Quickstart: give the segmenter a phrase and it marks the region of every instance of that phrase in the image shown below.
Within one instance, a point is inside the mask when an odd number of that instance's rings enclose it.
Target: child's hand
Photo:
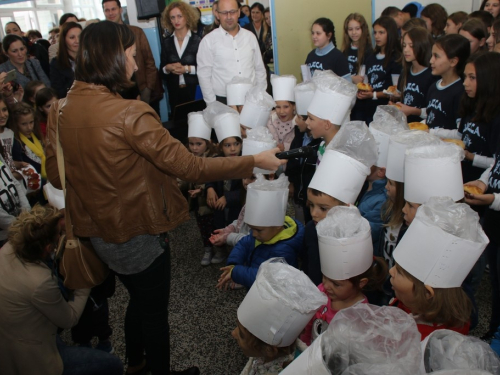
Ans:
[[[465,158],[466,160],[473,161],[475,156],[475,154],[470,152],[471,151],[465,150],[464,149]]]
[[[225,245],[227,242],[227,238],[229,234],[229,232],[224,230],[225,229],[216,229],[218,230],[214,230],[214,233],[209,239],[212,244],[219,247]]]
[[[358,85],[356,84],[360,83],[364,81],[364,76],[358,75],[352,75],[351,77],[352,83]]]
[[[188,189],[188,194],[189,194],[191,198],[195,198],[196,197],[201,193],[201,189],[197,188],[199,189],[189,190]]]
[[[470,205],[480,205],[478,206],[490,205],[492,204],[495,198],[495,194],[485,194],[479,195],[475,194],[465,193],[465,202]]]
[[[245,126],[240,124],[240,128],[242,137],[243,139],[247,138],[247,134],[246,133],[247,129],[251,129]]]
[[[373,91],[358,90],[357,94],[357,98],[361,100],[373,99]]]
[[[234,265],[229,265],[231,266],[226,266],[219,269],[223,271],[220,277],[216,286],[218,289],[223,290],[227,290],[230,281],[232,281],[231,276],[232,271],[234,267]]]
[[[209,207],[214,208],[218,199],[218,198],[217,194],[213,188],[208,188],[207,191],[207,203]]]
[[[215,208],[219,210],[224,210],[226,206],[227,202],[226,203],[226,198],[223,196],[219,198],[215,204]]]

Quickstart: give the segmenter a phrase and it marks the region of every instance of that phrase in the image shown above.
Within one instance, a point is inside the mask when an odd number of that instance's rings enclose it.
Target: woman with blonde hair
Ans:
[[[196,31],[199,18],[199,14],[192,7],[185,3],[180,1],[171,3],[162,13],[162,26],[167,29],[171,35],[162,42],[161,57],[161,62],[162,72],[166,83],[171,110],[173,111],[176,106],[194,100],[198,81],[196,70],[197,63],[196,57],[201,39],[195,32]]]

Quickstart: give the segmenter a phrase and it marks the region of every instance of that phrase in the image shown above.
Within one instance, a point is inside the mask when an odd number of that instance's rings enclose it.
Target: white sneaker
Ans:
[[[212,250],[211,248],[207,250],[206,249],[204,255],[201,261],[201,265],[206,266],[210,264],[213,258],[212,257]]]
[[[216,247],[215,254],[212,258],[211,261],[212,264],[218,264],[223,262],[226,258],[226,256],[222,250],[223,249],[217,248]]]

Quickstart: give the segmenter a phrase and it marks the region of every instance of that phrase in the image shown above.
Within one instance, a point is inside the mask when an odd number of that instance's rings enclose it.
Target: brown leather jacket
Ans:
[[[140,234],[157,234],[171,230],[189,218],[186,200],[179,191],[176,178],[191,182],[202,182],[227,179],[243,178],[252,174],[254,163],[253,157],[220,158],[199,158],[192,155],[185,146],[171,136],[162,126],[156,113],[146,104],[140,101],[123,99],[118,95],[113,95],[106,87],[75,81],[66,98],[54,104],[49,115],[47,131],[46,168],[49,181],[57,188],[61,188],[56,157],[56,127],[59,114],[60,139],[64,155],[67,185],[66,208],[70,210],[75,234],[81,237],[100,237],[111,243],[123,243]]]

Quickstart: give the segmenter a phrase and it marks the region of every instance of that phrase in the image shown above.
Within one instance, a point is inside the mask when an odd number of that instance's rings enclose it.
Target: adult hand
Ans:
[[[364,100],[373,99],[373,91],[359,90],[358,90],[357,94],[357,98],[361,100]]]
[[[275,171],[282,165],[286,164],[287,160],[281,160],[276,158],[275,154],[282,151],[277,147],[270,150],[264,151],[258,154],[253,155],[254,159],[254,165],[255,167],[271,171]]]
[[[221,289],[227,290],[230,281],[232,281],[231,276],[232,271],[234,267],[234,265],[229,265],[231,266],[226,266],[219,269],[223,271],[221,275],[218,280],[218,284],[216,286],[218,289],[223,290]]]
[[[182,65],[181,64],[177,62],[178,63],[171,63],[166,65],[165,67],[167,71],[168,72],[176,74],[175,71],[175,69]]]
[[[227,202],[225,197],[223,196],[219,198],[215,204],[215,208],[219,210],[224,210],[226,206]]]
[[[216,193],[214,189],[210,187],[210,188],[207,189],[207,203],[209,207],[214,208],[215,208],[215,205],[218,199],[217,193]]]
[[[20,85],[19,84],[18,90],[14,92],[14,96],[17,101],[17,102],[21,102],[23,100],[24,94],[24,90],[22,86]]]
[[[172,73],[179,75],[185,74],[185,70],[186,70],[184,66],[181,66],[183,65],[179,63],[175,63],[173,69]]]

